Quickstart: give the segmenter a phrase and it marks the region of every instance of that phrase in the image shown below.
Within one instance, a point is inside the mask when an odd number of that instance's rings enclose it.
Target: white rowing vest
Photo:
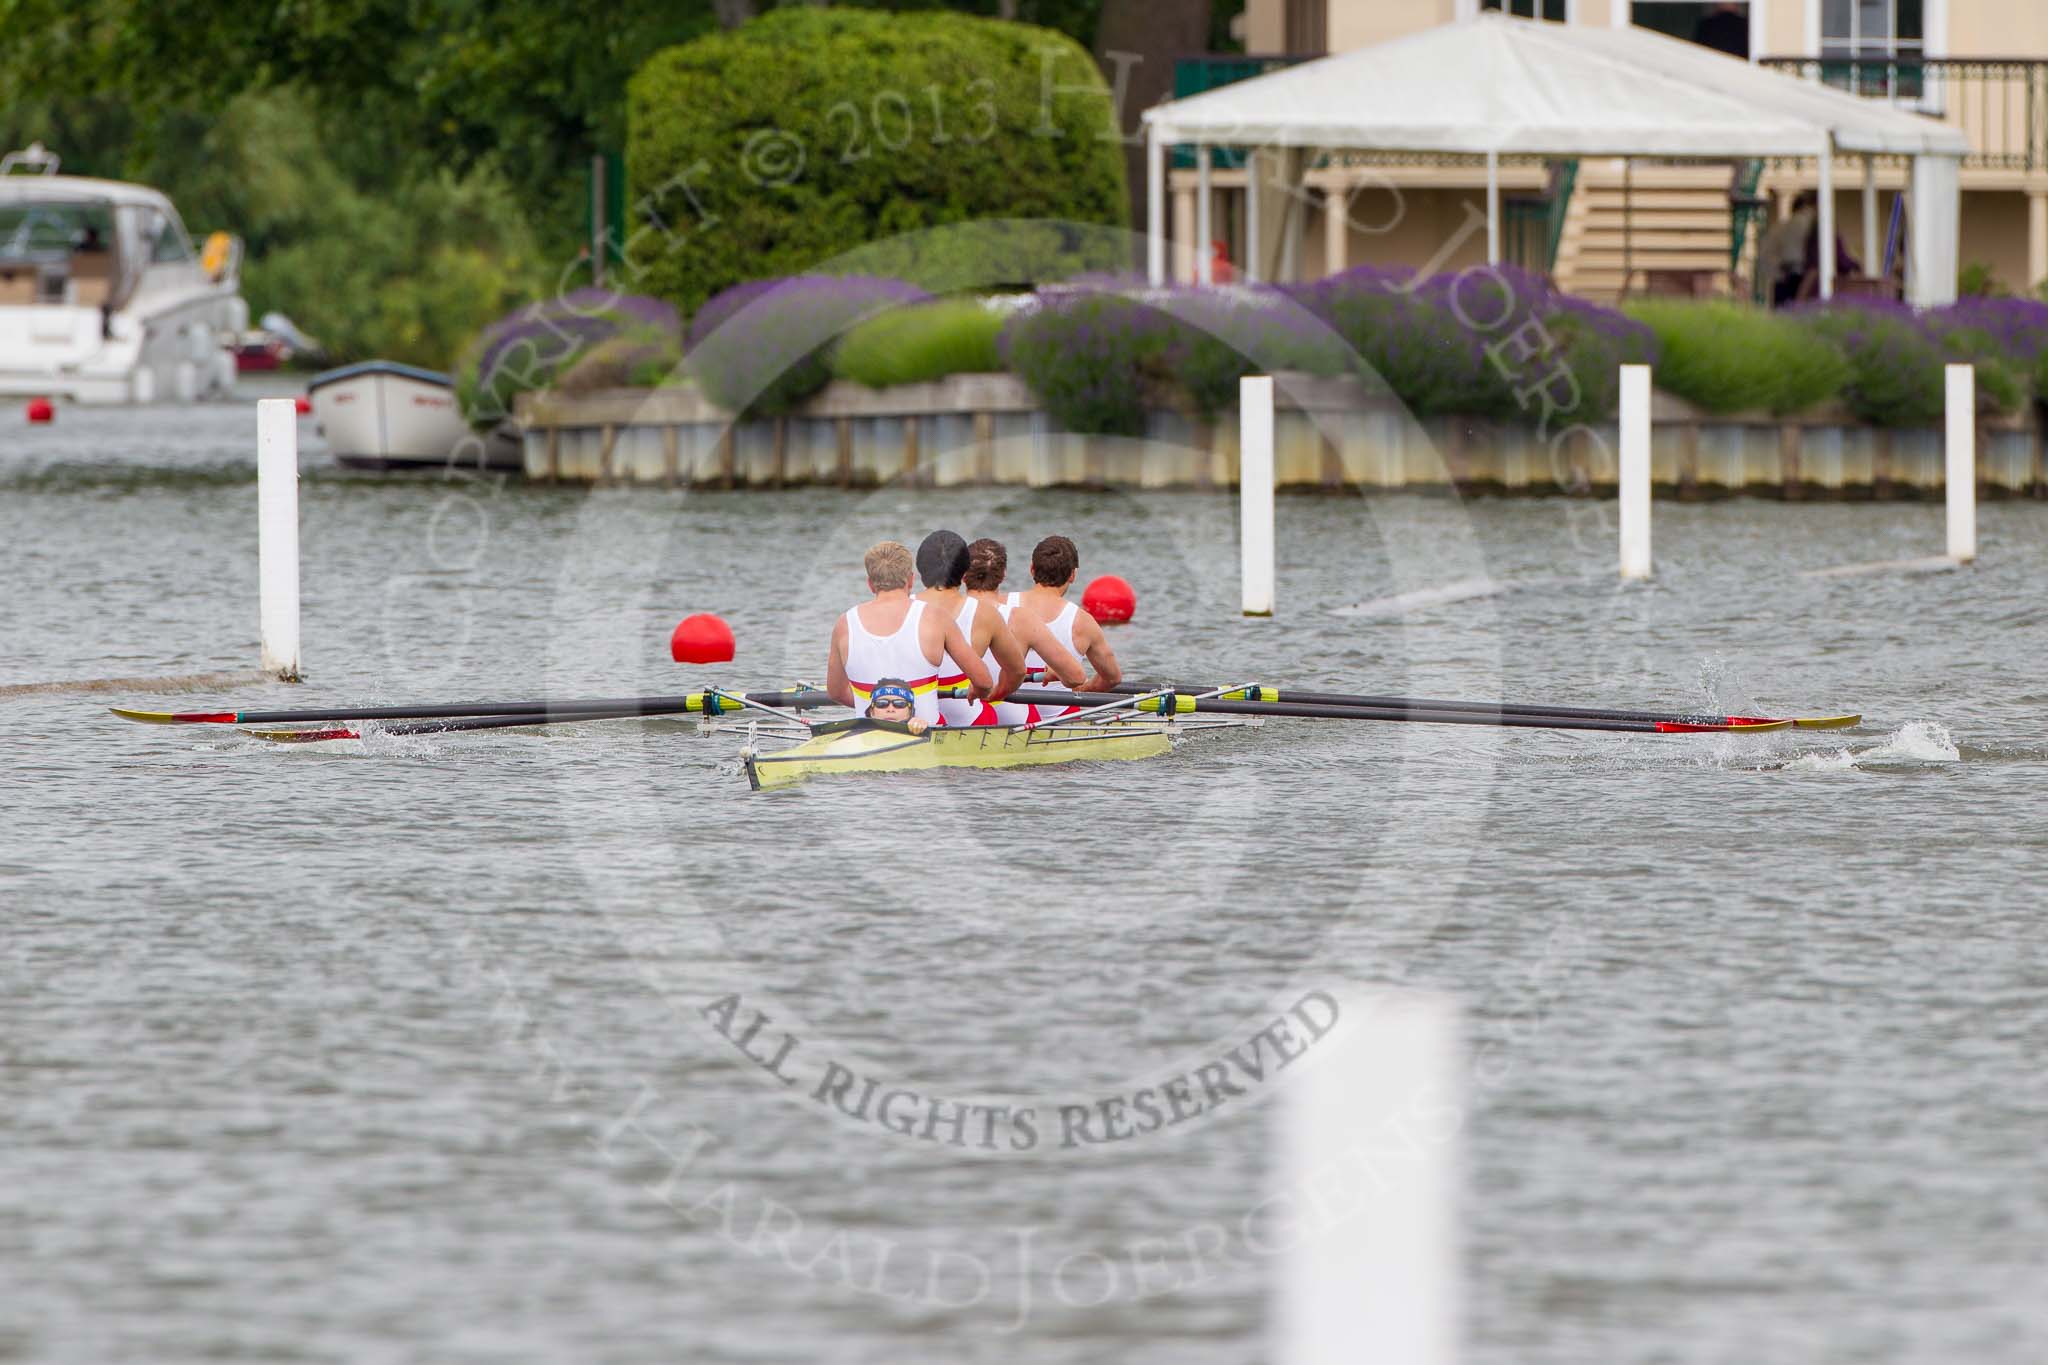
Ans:
[[[1055,638],[1086,667],[1085,660],[1074,644],[1072,633],[1079,607],[1073,602],[1066,602],[1060,616],[1048,624],[1048,628]],[[1026,651],[1027,676],[1034,682],[1042,682],[1051,676],[1043,658],[1035,649]],[[1021,602],[1021,592],[1013,592],[1008,597],[1007,606],[1014,610]]]
[[[964,697],[942,696],[937,698],[940,723],[950,726],[966,726],[993,723],[980,718],[988,708],[985,703]],[[943,659],[937,685],[942,690],[968,682],[966,675],[948,653]],[[979,602],[969,596],[956,620],[962,635],[970,641]]]
[[[1078,611],[1077,603],[1066,602],[1059,616],[1048,624],[1048,631],[1086,668],[1085,659],[1075,645],[1072,634]],[[1026,651],[1027,682],[1040,685],[1062,686],[1050,671],[1041,655],[1033,648]],[[997,709],[1023,713],[1020,720],[1035,722],[1045,717],[1036,706],[1006,706]],[[1007,599],[1007,607],[1014,611],[1021,603],[1021,592],[1012,592]],[[1069,715],[1081,709],[1077,706],[1068,706],[1050,714]]]
[[[983,705],[984,718],[978,719],[976,724],[1014,725],[1026,723],[1036,718],[1036,708],[1008,701]],[[1014,601],[1006,601],[995,606],[1006,624],[1011,620],[1015,607]],[[993,677],[999,671],[992,649],[985,653],[985,661]]]
[[[856,714],[867,715],[869,694],[881,679],[893,677],[907,682],[916,698],[912,715],[931,724],[939,721],[936,693],[939,671],[925,656],[920,643],[920,622],[926,603],[913,599],[901,627],[891,636],[879,637],[866,630],[856,608],[850,608],[845,615],[848,631],[845,666],[848,680],[854,693]]]

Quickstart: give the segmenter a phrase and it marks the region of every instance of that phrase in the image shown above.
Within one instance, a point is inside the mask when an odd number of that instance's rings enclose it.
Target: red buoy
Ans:
[[[24,410],[28,423],[39,424],[51,422],[54,418],[54,405],[45,397],[36,397],[29,400]]]
[[[1103,575],[1092,580],[1083,591],[1081,606],[1101,624],[1116,624],[1129,622],[1135,613],[1136,601],[1134,590],[1127,581],[1116,575]]]
[[[313,409],[309,397],[303,394],[296,397],[295,402],[295,410],[298,416],[309,415]]]
[[[705,664],[732,661],[735,651],[735,638],[729,626],[717,615],[705,613],[689,616],[679,623],[671,637],[671,654],[676,663]]]

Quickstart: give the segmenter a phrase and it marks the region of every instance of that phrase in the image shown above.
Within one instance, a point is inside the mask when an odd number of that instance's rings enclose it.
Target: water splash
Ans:
[[[1837,771],[1872,768],[1907,769],[1959,762],[1963,755],[1948,727],[1932,721],[1913,721],[1902,726],[1877,744],[1867,748],[1805,754],[1786,765],[1788,771]]]

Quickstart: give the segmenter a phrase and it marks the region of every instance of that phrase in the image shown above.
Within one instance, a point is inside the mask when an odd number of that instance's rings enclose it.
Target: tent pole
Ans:
[[[1823,300],[1832,300],[1835,280],[1835,245],[1836,237],[1831,135],[1820,148],[1818,179],[1817,247],[1819,254],[1819,297]]]
[[[1620,294],[1623,298],[1628,295],[1633,280],[1632,227],[1633,208],[1632,201],[1632,158],[1624,157],[1623,162],[1623,202],[1624,266]]]
[[[1486,154],[1487,183],[1486,190],[1487,197],[1488,261],[1491,266],[1500,264],[1501,256],[1500,192],[1498,152],[1490,149]]]
[[[1214,284],[1214,265],[1212,207],[1211,150],[1208,144],[1200,143],[1196,151],[1197,168],[1196,279],[1199,284],[1207,286]]]
[[[1259,283],[1262,278],[1262,262],[1261,203],[1266,153],[1263,148],[1252,148],[1245,153],[1245,238],[1244,261],[1237,275],[1243,283]]]
[[[1166,261],[1165,210],[1166,187],[1164,145],[1158,125],[1147,125],[1147,270],[1150,286],[1157,288],[1165,283]]]
[[[1874,156],[1867,154],[1862,157],[1863,181],[1862,207],[1863,227],[1863,264],[1865,277],[1877,277],[1880,273],[1877,218],[1878,210],[1878,194],[1875,177],[1876,165]]]

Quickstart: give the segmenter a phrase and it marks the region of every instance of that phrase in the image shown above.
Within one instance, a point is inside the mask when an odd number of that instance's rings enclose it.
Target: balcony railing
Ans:
[[[1174,99],[1180,99],[1200,94],[1293,65],[1317,59],[1315,55],[1297,54],[1260,54],[1212,53],[1178,59],[1174,66]],[[1239,168],[1244,164],[1241,151],[1234,148],[1218,148],[1212,156],[1212,164],[1218,167]],[[1193,148],[1179,147],[1174,150],[1173,165],[1185,170],[1195,165]]]
[[[1973,148],[1963,164],[1973,168],[2028,171],[2048,168],[2048,60],[1955,58],[1841,58],[1773,57],[1761,59],[1766,66],[1933,117],[1962,130]]]

